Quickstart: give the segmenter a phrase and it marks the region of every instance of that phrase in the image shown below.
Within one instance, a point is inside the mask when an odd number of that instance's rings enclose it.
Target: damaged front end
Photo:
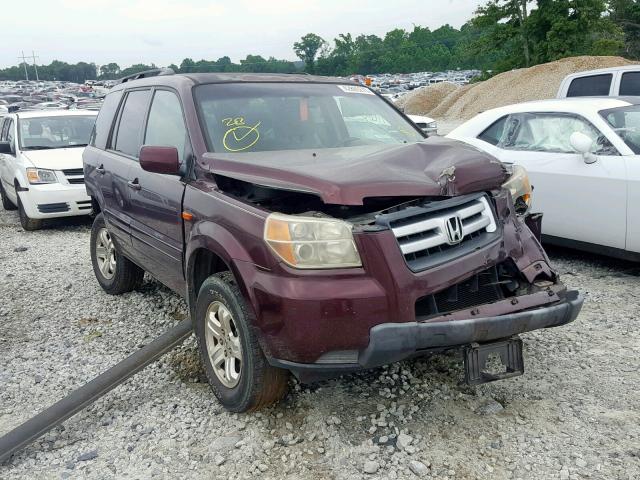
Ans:
[[[502,185],[510,177],[500,164],[485,158],[474,164],[469,157],[447,169],[444,162],[428,172],[391,174],[386,183],[376,174],[384,188],[375,189],[357,182],[343,170],[340,182],[329,183],[326,171],[320,180],[292,163],[287,175],[267,165],[251,173],[226,161],[220,169],[212,168],[217,187],[225,193],[264,212],[265,220],[263,244],[276,260],[257,269],[245,263],[238,267],[247,284],[256,314],[256,323],[263,333],[263,348],[271,364],[293,371],[306,382],[339,372],[374,367],[413,356],[453,349],[467,349],[469,379],[476,383],[505,377],[480,375],[483,367],[475,362],[493,348],[504,357],[510,375],[521,373],[521,342],[515,337],[520,333],[564,324],[575,320],[583,301],[577,292],[568,292],[556,274],[538,240],[527,223],[536,218],[517,211],[509,188]],[[449,144],[439,145],[441,152],[449,153]]]

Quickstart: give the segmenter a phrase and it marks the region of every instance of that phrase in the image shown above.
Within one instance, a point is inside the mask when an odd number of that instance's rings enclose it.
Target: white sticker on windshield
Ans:
[[[356,93],[374,95],[372,91],[365,87],[357,85],[338,85],[338,88],[347,93]]]

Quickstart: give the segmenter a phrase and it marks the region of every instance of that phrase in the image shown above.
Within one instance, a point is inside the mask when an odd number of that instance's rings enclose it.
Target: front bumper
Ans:
[[[433,322],[386,323],[374,326],[370,331],[370,340],[368,346],[356,353],[357,361],[349,363],[322,363],[304,364],[275,359],[269,359],[272,365],[290,370],[305,382],[323,377],[327,373],[346,372],[375,367],[395,362],[431,351],[441,351],[460,347],[474,342],[483,343],[543,328],[557,327],[574,321],[581,310],[584,300],[578,291],[568,291],[562,301],[552,305],[514,313],[491,317]]]
[[[28,185],[28,189],[23,190],[18,193],[26,213],[30,218],[41,219],[85,215],[91,214],[91,200],[87,193],[84,185],[67,185],[59,184]]]

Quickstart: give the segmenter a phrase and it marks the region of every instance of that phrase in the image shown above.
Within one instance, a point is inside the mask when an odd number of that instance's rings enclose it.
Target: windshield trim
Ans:
[[[365,88],[394,110],[423,140],[428,138],[428,135],[419,127],[401,110],[392,102],[373,89],[365,85],[361,85],[347,80],[343,81],[300,81],[264,80],[256,81],[231,80],[225,81],[195,83],[191,88],[191,99],[195,108],[199,127],[206,147],[206,153],[229,153],[227,152],[217,152],[213,147],[213,143],[208,131],[204,114],[201,104],[198,100],[197,96],[197,90],[201,87],[216,85],[222,86],[229,85],[253,85],[278,84],[286,86],[291,85],[310,85],[359,86]]]
[[[91,119],[95,122],[97,115],[80,114],[82,115],[73,114],[75,115],[44,115],[36,117],[28,116],[30,117],[23,117],[17,116],[17,122],[16,126],[17,136],[17,145],[21,151],[46,150],[53,150],[62,148],[81,147],[86,147],[89,142],[89,137],[86,143],[82,144],[53,147],[45,146],[25,147],[22,142],[21,125],[22,120],[36,120],[56,118],[87,118]]]

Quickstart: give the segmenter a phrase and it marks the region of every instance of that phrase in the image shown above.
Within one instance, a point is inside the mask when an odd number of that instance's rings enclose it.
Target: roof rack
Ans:
[[[123,83],[139,79],[152,77],[155,76],[174,75],[175,73],[173,69],[169,68],[157,68],[136,73],[122,78],[117,81],[117,84]]]

